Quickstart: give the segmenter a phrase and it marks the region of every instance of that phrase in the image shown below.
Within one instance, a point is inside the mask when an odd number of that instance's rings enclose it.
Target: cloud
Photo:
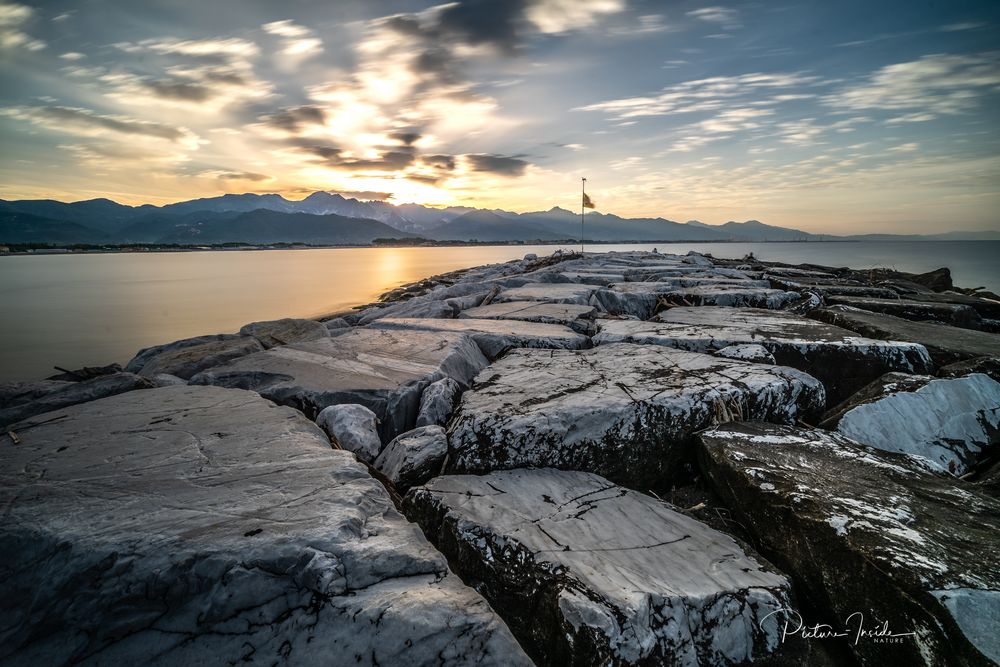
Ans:
[[[371,191],[365,190],[361,191],[337,190],[336,193],[346,198],[352,198],[361,201],[384,201],[392,197],[393,193],[389,192]]]
[[[225,181],[238,181],[261,182],[275,180],[271,177],[260,173],[240,171],[208,170],[198,174],[198,177],[219,179]]]
[[[854,110],[869,110],[909,111],[913,113],[894,118],[889,122],[914,122],[932,120],[935,116],[961,114],[978,107],[982,98],[1000,85],[1000,52],[973,55],[927,55],[917,60],[886,66],[873,73],[864,84],[847,87],[823,99],[831,107]]]
[[[152,80],[143,82],[143,86],[151,93],[160,98],[190,102],[204,102],[214,97],[214,92],[211,88],[195,83],[173,80]]]
[[[487,172],[506,177],[516,177],[524,174],[529,164],[526,160],[514,157],[491,154],[468,154],[464,157],[472,171],[481,172]]]
[[[34,11],[30,6],[12,3],[0,2],[0,49],[7,50],[22,48],[28,51],[37,51],[46,48],[46,42],[34,38],[22,30],[23,26],[32,18]]]
[[[272,114],[262,117],[264,123],[274,128],[293,134],[297,134],[303,131],[309,125],[323,125],[326,120],[326,112],[321,106],[305,105],[297,107],[287,108]]]
[[[719,25],[728,30],[736,29],[741,27],[738,10],[717,6],[712,6],[698,9],[687,12],[687,16],[703,21]]]
[[[794,97],[775,95],[776,91],[814,84],[819,81],[818,77],[797,73],[751,73],[742,75],[726,77],[714,77],[683,82],[663,89],[656,95],[616,99],[580,107],[573,110],[606,112],[615,120],[623,120],[631,118],[695,112],[718,109],[730,104],[732,99],[744,96],[776,103],[793,99],[802,99],[801,94]]]
[[[895,146],[888,149],[887,150],[891,152],[898,152],[903,153],[914,152],[920,149],[920,144],[915,142],[911,142]]]
[[[178,127],[120,116],[102,115],[86,109],[61,106],[36,106],[34,107],[12,107],[0,109],[0,113],[14,118],[65,133],[92,136],[110,133],[120,135],[148,137],[196,147],[198,141],[196,135],[184,127]]]
[[[529,3],[526,10],[526,18],[541,32],[547,34],[557,34],[591,27],[599,22],[603,15],[617,13],[625,8],[625,0],[541,0],[533,3]],[[659,16],[642,16],[641,26],[650,27],[659,25],[655,20]]]
[[[264,24],[262,28],[267,32],[282,38],[283,45],[282,54],[291,58],[296,61],[322,52],[322,42],[311,29],[297,24],[290,20],[281,20]]]
[[[220,56],[227,59],[238,58],[253,58],[259,54],[259,47],[254,43],[247,40],[235,38],[218,38],[198,40],[157,39],[145,40],[137,44],[125,43],[120,43],[115,46],[125,51],[146,49],[159,53],[203,57]]]
[[[68,52],[60,55],[59,58],[70,61],[77,61],[87,57],[83,54],[78,52]]]

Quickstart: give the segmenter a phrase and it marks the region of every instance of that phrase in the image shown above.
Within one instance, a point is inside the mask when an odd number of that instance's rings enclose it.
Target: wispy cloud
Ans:
[[[311,29],[297,24],[290,20],[282,20],[265,24],[261,27],[267,32],[282,38],[283,44],[282,54],[297,61],[307,57],[321,53],[323,49],[322,42]]]
[[[1000,86],[1000,52],[972,55],[939,54],[925,56],[917,60],[890,65],[879,69],[863,83],[848,86],[826,97],[825,101],[829,106],[842,109],[874,111],[885,110],[894,112],[911,111],[909,115],[895,117],[891,122],[916,122],[933,119],[937,116],[959,114],[976,108],[985,95]]]
[[[24,31],[24,27],[32,18],[34,11],[30,6],[12,3],[0,2],[0,48],[5,50],[24,49],[28,51],[38,51],[46,47],[46,42],[34,38]]]
[[[719,25],[728,30],[732,30],[742,27],[740,20],[739,13],[736,9],[717,6],[712,6],[694,10],[687,12],[687,16],[703,21]]]

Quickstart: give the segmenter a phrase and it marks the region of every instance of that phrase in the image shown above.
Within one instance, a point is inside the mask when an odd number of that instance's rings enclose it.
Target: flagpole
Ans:
[[[586,178],[582,178],[581,201],[581,232],[580,236],[581,246],[581,254],[584,250],[584,226],[585,204],[585,188]]]

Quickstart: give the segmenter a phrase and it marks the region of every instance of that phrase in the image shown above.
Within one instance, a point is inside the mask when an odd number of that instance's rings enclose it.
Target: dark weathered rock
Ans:
[[[243,326],[240,330],[239,334],[254,337],[267,349],[275,346],[327,337],[329,336],[329,329],[321,322],[315,320],[305,319],[286,318],[275,320],[254,322]]]
[[[542,665],[739,665],[773,657],[781,641],[781,628],[791,606],[788,580],[751,556],[730,538],[646,495],[619,487],[593,474],[545,469],[500,472],[482,476],[441,476],[407,495],[403,508],[444,551],[459,574],[481,592],[503,616],[529,653]]]
[[[252,663],[300,665],[361,664],[530,664],[507,629],[480,596],[450,573],[443,557],[393,507],[387,493],[348,452],[333,450],[319,428],[291,409],[277,407],[252,392],[206,387],[172,387],[125,394],[43,415],[20,424],[21,444],[0,446],[0,502],[6,510],[0,526],[0,663],[15,664],[202,665]]]
[[[168,348],[148,358],[138,371],[141,376],[152,377],[162,374],[169,374],[188,380],[201,371],[220,365],[232,360],[262,351],[264,348],[257,339],[247,336],[203,342],[199,344]]]
[[[834,306],[815,310],[808,316],[853,331],[867,337],[918,343],[927,348],[935,364],[942,365],[981,356],[1000,356],[1000,335],[938,324],[912,321],[884,314],[865,311],[844,306]]]
[[[361,460],[367,463],[372,463],[382,450],[382,443],[378,434],[378,420],[375,414],[365,406],[356,404],[339,404],[329,406],[320,411],[315,421],[339,448],[352,452]]]
[[[799,293],[765,288],[742,287],[727,285],[704,285],[694,287],[674,289],[664,297],[676,305],[745,307],[775,309],[780,308],[801,297]]]
[[[982,318],[1000,318],[1000,301],[956,292],[948,291],[948,292],[924,294],[917,295],[910,298],[918,301],[932,303],[961,305],[974,309]]]
[[[203,372],[192,378],[192,384],[209,384],[253,390],[278,403],[298,408],[313,419],[324,407],[344,403],[356,403],[370,408],[380,419],[380,435],[384,443],[414,426],[421,394],[426,385],[448,376],[465,385],[488,363],[475,342],[467,336],[450,333],[382,330],[354,327],[335,337],[286,345],[245,357]]]
[[[48,380],[77,382],[107,375],[111,375],[121,373],[123,369],[120,364],[114,363],[109,365],[97,367],[84,367],[79,369],[69,370],[64,370],[57,374],[47,377]]]
[[[1000,502],[962,487],[918,458],[873,449],[828,432],[752,423],[729,424],[701,435],[700,457],[712,486],[731,508],[734,518],[750,530],[763,552],[793,576],[797,591],[809,599],[819,616],[818,621],[847,634],[848,644],[867,665],[986,665],[1000,661],[1000,637],[995,631],[1000,608],[1000,571],[995,564],[1000,542]],[[858,626],[877,632],[884,622],[886,631],[900,635],[889,640],[870,635],[858,637]]]
[[[451,418],[461,394],[461,387],[457,381],[449,377],[434,382],[427,386],[422,393],[417,418],[415,423],[417,427],[434,425],[445,426]]]
[[[599,333],[593,343],[626,342],[661,345],[707,353],[738,344],[754,344],[763,346],[774,356],[776,363],[805,371],[824,382],[829,403],[839,402],[886,372],[895,371],[927,373],[933,369],[927,351],[919,344],[869,339],[856,336],[849,331],[786,312],[761,309],[744,309],[720,307],[684,307],[663,311],[650,322],[620,321],[602,321]]]
[[[850,306],[870,311],[884,313],[910,320],[939,322],[965,328],[978,328],[980,317],[977,311],[968,306],[958,304],[925,302],[906,299],[884,299],[849,296],[831,296],[826,299],[828,304]]]
[[[983,458],[990,456],[1000,442],[1000,383],[982,374],[973,374],[958,378],[936,378],[927,376],[890,373],[872,383],[830,411],[820,426],[835,430],[854,440],[883,450],[921,456],[955,475],[962,475],[974,469]]]
[[[550,303],[535,301],[508,301],[485,305],[463,311],[458,318],[495,319],[505,319],[563,325],[586,335],[592,335],[595,327],[594,320],[597,310],[594,306],[574,304]]]
[[[586,336],[561,325],[503,319],[479,319],[383,318],[371,324],[372,328],[419,331],[446,332],[469,335],[477,344],[488,359],[495,360],[513,348],[578,349],[590,346],[590,341]]]
[[[987,375],[1000,383],[1000,357],[976,357],[963,361],[957,362],[941,367],[938,372],[939,377],[960,377],[974,373],[981,373]]]
[[[76,381],[50,380],[40,380],[36,381],[0,383],[0,409],[6,408],[33,401],[53,392],[64,389],[72,385]]]
[[[72,382],[26,401],[21,401],[0,410],[0,428],[4,428],[24,419],[52,411],[135,390],[152,388],[153,384],[147,379],[131,373],[123,373],[104,375],[80,382]]]
[[[661,487],[680,474],[691,455],[691,434],[735,413],[745,418],[793,422],[800,417],[814,418],[824,405],[824,391],[819,381],[797,370],[729,360],[657,346],[613,344],[582,351],[515,350],[479,374],[472,389],[465,392],[450,428],[451,453],[448,466],[455,472],[480,472],[531,466],[543,466],[590,471],[636,488]]]
[[[677,300],[670,297],[680,290],[705,286],[722,289],[763,289],[768,287],[768,283],[764,281],[731,278],[707,277],[695,278],[678,277],[674,278],[664,278],[657,282],[628,282],[612,284],[608,289],[602,289],[595,292],[593,299],[608,313],[619,315],[628,315],[643,319],[651,317],[662,302],[672,302]]]
[[[422,484],[439,473],[448,451],[447,435],[441,426],[433,425],[420,427],[399,435],[385,447],[373,465],[392,482],[401,494],[411,487]]]
[[[244,338],[238,334],[212,334],[183,339],[142,349],[125,365],[126,372],[138,373],[152,358],[165,352],[198,345],[210,342],[236,340]]]

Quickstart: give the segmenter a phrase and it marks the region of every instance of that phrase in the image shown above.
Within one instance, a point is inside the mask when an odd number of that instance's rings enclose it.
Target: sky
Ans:
[[[367,199],[527,211],[579,207],[581,176],[599,210],[625,216],[720,222],[750,219],[826,233],[916,233],[1000,229],[1000,2],[959,0],[839,1],[460,0],[446,4],[380,1],[242,0],[57,0],[0,2],[0,198],[52,198],[68,201],[104,197],[128,204],[156,204],[233,192],[276,192],[295,200],[319,189]]]

